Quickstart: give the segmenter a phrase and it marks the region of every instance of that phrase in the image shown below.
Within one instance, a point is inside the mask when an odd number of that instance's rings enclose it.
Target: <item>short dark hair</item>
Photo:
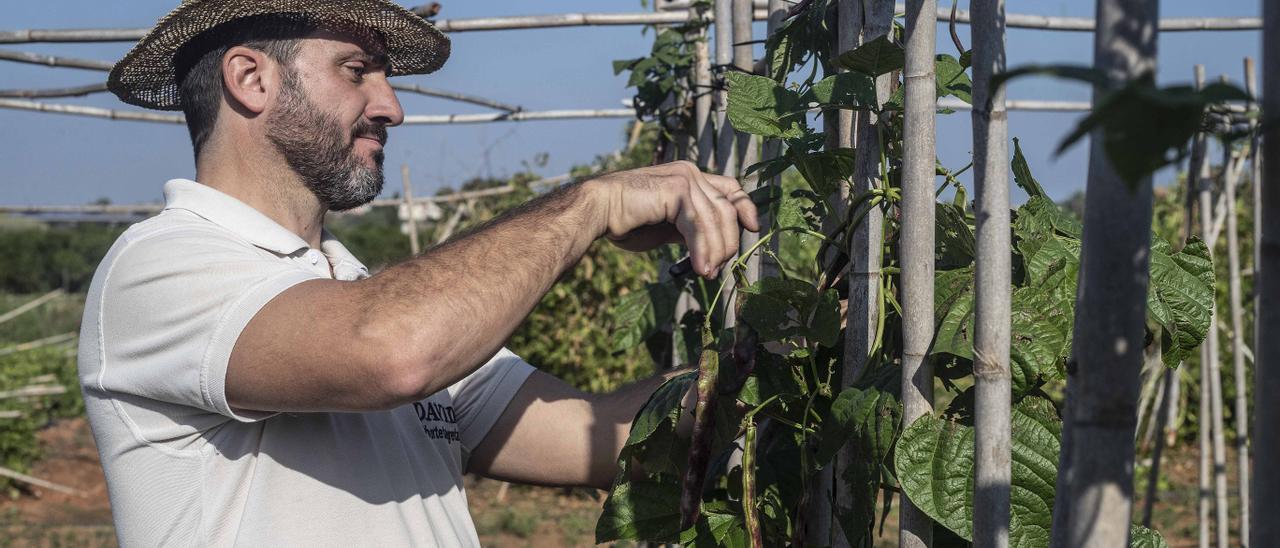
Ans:
[[[175,67],[181,102],[196,159],[213,131],[224,92],[221,65],[222,58],[229,49],[236,46],[244,46],[264,53],[288,69],[299,50],[298,40],[311,35],[321,27],[304,16],[291,14],[269,14],[238,19],[205,31],[184,45],[175,56]]]

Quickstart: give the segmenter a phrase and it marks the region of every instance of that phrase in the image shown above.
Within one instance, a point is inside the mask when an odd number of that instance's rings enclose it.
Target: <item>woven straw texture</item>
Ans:
[[[433,72],[443,65],[450,53],[450,40],[426,20],[389,1],[380,0],[186,0],[180,6],[158,21],[156,25],[110,72],[108,88],[126,103],[157,110],[181,110],[179,90],[176,80],[175,56],[182,46],[206,30],[240,18],[270,14],[296,14],[323,25],[329,23],[339,26],[355,25],[373,30],[384,39],[393,75],[424,74]]]

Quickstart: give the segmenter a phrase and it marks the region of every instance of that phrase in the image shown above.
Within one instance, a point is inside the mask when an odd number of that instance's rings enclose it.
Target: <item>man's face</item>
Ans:
[[[266,120],[268,138],[319,201],[331,210],[342,211],[367,203],[379,194],[384,183],[382,168],[383,148],[387,138],[386,127],[399,124],[403,119],[403,113],[386,79],[386,61],[374,44],[363,45],[353,39],[330,33],[319,33],[302,41],[293,63],[282,67],[280,94]]]

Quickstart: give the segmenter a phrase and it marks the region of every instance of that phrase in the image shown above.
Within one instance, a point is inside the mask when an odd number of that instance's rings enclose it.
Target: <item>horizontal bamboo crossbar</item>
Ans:
[[[0,476],[7,477],[14,480],[74,496],[84,496],[84,493],[73,488],[24,474],[4,467],[0,467]]]
[[[0,90],[0,97],[33,99],[38,98],[53,98],[76,97],[105,92],[108,90],[106,82],[79,86],[60,88],[18,89]]]
[[[530,111],[507,113],[456,114],[440,115],[410,115],[405,117],[404,125],[424,125],[465,124],[510,121],[510,122],[548,120],[559,120],[605,118],[634,118],[636,112],[632,109],[568,109],[564,110]]]
[[[74,340],[78,336],[78,332],[69,332],[63,334],[55,335],[3,348],[0,348],[0,356],[5,356],[16,353],[23,352],[47,346],[69,342]],[[4,392],[0,392],[0,394],[7,394]]]
[[[55,67],[65,67],[104,71],[110,71],[114,64],[103,61],[74,58],[0,49],[0,60],[19,62]],[[508,112],[519,112],[521,107],[473,95],[427,87],[414,84],[396,82],[391,84],[392,88],[401,91],[473,104]],[[108,90],[105,83],[101,83],[73,88],[64,88],[49,90],[0,90],[0,97],[52,97],[85,95]]]
[[[63,294],[62,289],[55,289],[12,310],[0,315],[0,325],[39,307],[55,299]]]
[[[574,13],[528,16],[517,16],[437,20],[435,26],[445,32],[461,32],[530,29],[584,26],[652,25],[685,23],[697,16],[689,11],[687,3],[672,2],[667,4],[676,8],[668,11],[625,13]],[[68,42],[130,42],[140,40],[151,29],[145,28],[116,28],[112,29],[28,29],[0,31],[0,43]],[[1206,18],[1168,18],[1159,20],[1159,31],[1237,31],[1262,29],[1261,17],[1210,17]],[[1093,31],[1096,23],[1092,18],[1044,16],[1025,14],[1006,14],[1006,27],[1066,31]],[[957,10],[957,23],[969,23],[968,10]],[[755,9],[752,16],[756,20],[767,20],[766,9]],[[938,20],[949,20],[950,10],[939,9]],[[901,13],[905,8],[899,4],[895,9]],[[711,20],[708,12],[701,17]]]
[[[1186,18],[1167,18],[1159,20],[1158,29],[1163,32],[1212,31],[1239,31],[1262,30],[1262,20],[1258,17],[1190,17]],[[1097,24],[1093,18],[1077,17],[1046,16],[1030,14],[1006,13],[1005,18],[1006,27],[1041,30],[1092,32]],[[691,9],[692,2],[688,0],[669,0],[657,2],[659,10],[671,12]],[[969,24],[971,20],[969,11],[957,9],[956,23]],[[950,7],[943,8],[939,7],[936,17],[940,21],[949,21],[951,16]],[[768,0],[754,0],[753,5],[757,11],[757,20],[762,19],[758,15],[758,11],[767,8]],[[895,4],[895,12],[900,14],[905,12],[905,4]]]
[[[60,395],[66,393],[66,389],[63,385],[51,384],[49,385],[32,385],[12,390],[4,391],[0,391],[0,400],[18,398],[38,397],[54,395]]]
[[[99,71],[110,71],[114,65],[113,63],[101,61],[58,56],[54,56],[34,53],[8,50],[0,50],[0,60],[56,67],[76,68]]]

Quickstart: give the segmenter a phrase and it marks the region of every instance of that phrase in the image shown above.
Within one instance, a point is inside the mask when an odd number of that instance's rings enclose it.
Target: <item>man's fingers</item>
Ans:
[[[698,268],[698,272],[708,278],[713,278],[720,265],[726,260],[727,244],[721,226],[722,222],[716,207],[701,189],[701,185],[690,181],[687,190],[695,219],[694,228],[698,233],[697,237],[705,243],[701,254],[694,255],[700,259],[694,263]]]
[[[737,254],[739,247],[740,228],[738,223],[736,210],[729,200],[716,189],[704,183],[697,186],[697,191],[702,193],[715,210],[716,215],[714,228],[719,231],[724,247],[722,257],[717,257],[717,266],[722,265]]]
[[[757,233],[760,229],[758,218],[758,211],[747,192],[743,189],[736,179],[719,175],[707,174],[704,179],[725,197],[736,210],[736,217],[743,227]]]

